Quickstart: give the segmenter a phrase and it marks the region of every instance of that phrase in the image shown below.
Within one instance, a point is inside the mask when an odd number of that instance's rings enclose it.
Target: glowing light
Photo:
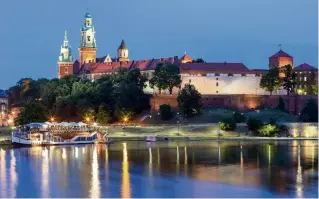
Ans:
[[[84,119],[88,122],[90,122],[90,118],[88,117],[87,117]]]
[[[45,148],[44,149],[42,152],[42,158],[41,179],[41,186],[42,198],[49,198],[49,165],[49,154],[48,156],[49,150]]]
[[[99,172],[99,167],[97,154],[97,150],[98,149],[94,148],[92,158],[92,168],[91,172],[92,176],[91,181],[91,185],[90,194],[91,198],[100,198],[100,189]]]
[[[53,122],[55,121],[55,118],[54,117],[50,117],[50,121]]]
[[[121,193],[121,197],[124,198],[131,198],[131,190],[130,181],[129,168],[129,164],[127,154],[127,147],[126,143],[123,143],[123,153],[122,170],[122,176]]]
[[[97,123],[95,122],[94,121],[93,126],[97,126]]]
[[[65,159],[67,158],[66,151],[64,147],[62,150],[62,158]]]
[[[7,121],[9,124],[13,122],[13,121],[14,120],[10,119]]]
[[[152,151],[150,147],[149,150],[149,164],[152,164]]]
[[[127,122],[128,120],[127,116],[126,118],[125,116],[123,119],[124,122]]]

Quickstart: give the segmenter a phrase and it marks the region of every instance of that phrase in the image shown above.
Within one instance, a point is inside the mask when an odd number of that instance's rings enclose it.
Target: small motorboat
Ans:
[[[146,138],[146,142],[156,142],[156,136],[147,136]]]

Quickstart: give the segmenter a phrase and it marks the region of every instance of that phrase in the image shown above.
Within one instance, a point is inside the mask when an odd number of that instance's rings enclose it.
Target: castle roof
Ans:
[[[154,70],[157,64],[163,62],[168,62],[179,65],[179,61],[178,57],[170,57],[166,58],[152,59],[147,60],[143,60],[129,61],[125,62],[113,61],[110,63],[104,63],[102,62],[103,58],[98,58],[99,62],[95,63],[88,63],[84,64],[78,72],[93,73],[103,73],[116,72],[120,67],[125,68],[132,69],[137,68],[141,70],[142,71],[150,70]]]
[[[221,73],[237,73],[250,72],[250,70],[242,63],[229,63],[226,62],[222,63],[185,63],[180,65],[180,68],[182,72],[188,73],[207,73],[212,72],[212,73],[216,72]]]
[[[128,49],[125,43],[124,39],[122,39],[122,41],[118,49],[123,49],[127,50]]]
[[[318,70],[318,69],[306,63],[302,64],[301,64],[293,69],[296,71],[309,71]]]
[[[270,57],[268,58],[273,58],[284,57],[288,57],[292,58],[292,56],[291,56],[287,53],[282,50],[279,50],[279,51]]]
[[[193,58],[192,58],[187,54],[186,53],[180,58],[182,62],[186,63],[187,62],[192,62],[193,60]]]
[[[90,13],[89,13],[88,9],[87,9],[84,17],[87,18],[92,18]]]

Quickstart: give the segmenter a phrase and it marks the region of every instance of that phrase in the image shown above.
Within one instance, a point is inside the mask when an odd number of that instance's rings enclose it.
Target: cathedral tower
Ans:
[[[73,59],[71,53],[71,47],[69,44],[69,42],[67,36],[67,31],[65,31],[64,39],[63,44],[61,47],[60,54],[58,61],[58,78],[61,78],[68,75],[73,74]]]
[[[128,49],[125,43],[124,39],[122,39],[122,41],[118,49],[118,61],[123,62],[129,61],[128,50]]]
[[[80,65],[87,63],[95,63],[96,61],[96,45],[95,32],[94,27],[92,23],[92,19],[91,15],[87,10],[85,15],[83,25],[81,29],[81,39],[79,51],[79,59]]]

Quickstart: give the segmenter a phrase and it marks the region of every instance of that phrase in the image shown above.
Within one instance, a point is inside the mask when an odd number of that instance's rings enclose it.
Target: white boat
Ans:
[[[146,142],[156,142],[156,136],[147,136],[146,138]]]
[[[34,146],[32,145],[54,145],[87,144],[91,144],[97,142],[101,136],[98,136],[99,133],[95,131],[91,128],[89,126],[85,126],[79,127],[73,124],[67,125],[63,122],[62,125],[56,124],[53,126],[51,126],[46,123],[32,123],[22,126],[23,127],[18,127],[16,131],[12,132],[12,136],[11,140],[13,144]]]

